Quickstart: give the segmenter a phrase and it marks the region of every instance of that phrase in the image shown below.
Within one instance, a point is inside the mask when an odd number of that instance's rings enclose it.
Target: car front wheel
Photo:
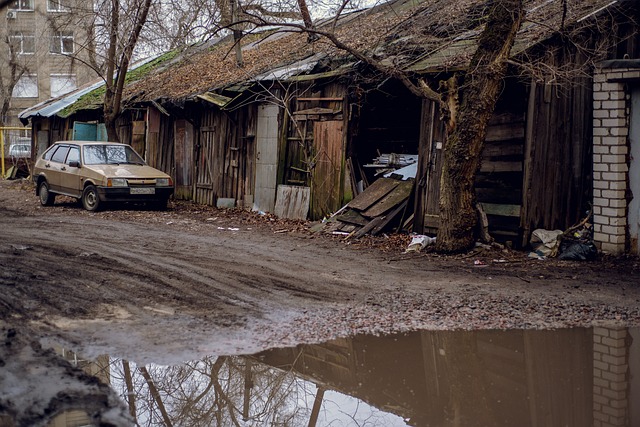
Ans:
[[[92,185],[85,186],[82,196],[82,204],[84,208],[88,211],[97,211],[100,206],[100,201],[96,187]]]
[[[38,194],[41,205],[45,206],[49,206],[53,205],[55,199],[55,195],[49,191],[49,187],[47,181],[42,181],[39,185],[38,190]]]

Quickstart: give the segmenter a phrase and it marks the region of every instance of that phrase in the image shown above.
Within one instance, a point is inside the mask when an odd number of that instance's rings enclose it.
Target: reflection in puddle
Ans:
[[[640,408],[630,402],[640,402],[640,329],[598,327],[586,329],[494,331],[422,331],[382,337],[363,336],[336,340],[322,344],[270,350],[251,356],[210,357],[176,366],[138,366],[131,362],[107,357],[88,363],[74,359],[73,353],[65,352],[65,356],[112,386],[122,396],[139,425],[227,426],[501,426],[583,426],[598,425],[629,426],[640,425]]]

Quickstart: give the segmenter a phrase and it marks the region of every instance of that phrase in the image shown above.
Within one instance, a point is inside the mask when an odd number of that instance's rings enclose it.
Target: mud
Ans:
[[[421,328],[434,330],[453,329],[542,328],[604,324],[640,326],[640,269],[637,258],[602,257],[593,263],[526,259],[526,253],[496,250],[478,251],[470,255],[443,257],[432,254],[402,254],[407,236],[389,236],[352,243],[311,233],[306,223],[282,221],[243,211],[223,211],[174,201],[167,212],[149,211],[142,207],[121,206],[99,213],[87,213],[71,200],[60,199],[52,208],[41,207],[28,183],[0,181],[0,319],[5,345],[0,357],[3,374],[0,378],[0,410],[22,426],[22,396],[7,383],[6,366],[20,367],[20,347],[36,349],[43,339],[52,339],[90,357],[107,354],[143,362],[169,364],[213,354],[241,354],[362,333],[397,332]],[[56,358],[40,348],[35,352],[54,366]],[[35,389],[30,393],[45,401],[58,392],[40,393]],[[93,412],[96,419],[109,425],[99,410]],[[24,377],[38,378],[25,370]]]

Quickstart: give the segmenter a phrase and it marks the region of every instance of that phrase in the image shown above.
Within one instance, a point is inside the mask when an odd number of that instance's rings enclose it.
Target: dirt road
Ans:
[[[0,181],[0,326],[15,350],[0,354],[1,363],[19,367],[15,347],[49,337],[90,357],[105,353],[144,362],[173,363],[209,354],[236,354],[366,332],[397,331],[420,328],[536,328],[587,325],[601,322],[640,325],[640,269],[637,258],[604,259],[591,263],[529,260],[524,253],[485,251],[470,256],[444,257],[421,254],[403,254],[400,247],[385,251],[315,235],[305,230],[305,224],[281,222],[244,212],[232,213],[184,204],[172,205],[166,213],[124,207],[97,213],[88,213],[70,201],[60,201],[52,208],[43,208],[26,184]],[[6,388],[8,378],[1,376],[0,410],[19,420],[16,398]],[[386,246],[381,237],[378,246]]]

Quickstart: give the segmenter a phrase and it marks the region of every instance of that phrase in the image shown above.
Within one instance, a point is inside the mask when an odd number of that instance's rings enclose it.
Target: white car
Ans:
[[[9,157],[13,159],[22,158],[31,158],[31,145],[28,143],[14,143],[9,146]]]

